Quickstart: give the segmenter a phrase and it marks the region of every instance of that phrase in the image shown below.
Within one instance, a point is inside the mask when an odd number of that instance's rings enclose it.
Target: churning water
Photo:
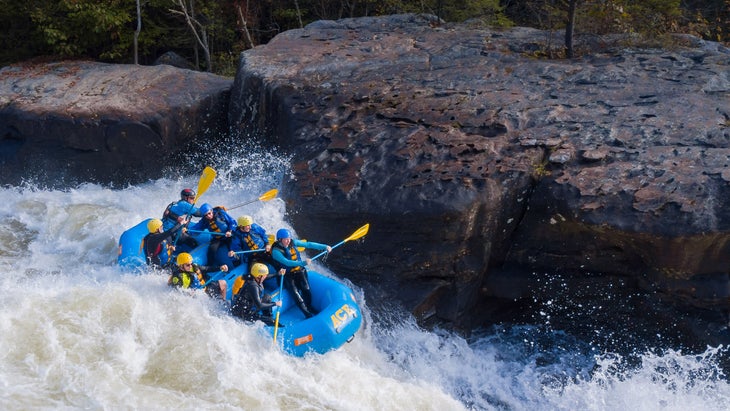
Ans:
[[[367,297],[354,283],[366,320],[354,341],[336,352],[302,358],[283,355],[257,325],[246,325],[228,316],[203,296],[191,297],[169,290],[163,273],[150,271],[139,274],[124,274],[116,265],[117,242],[123,231],[146,217],[158,217],[183,187],[196,187],[199,175],[184,175],[116,189],[87,184],[64,190],[42,189],[32,186],[0,188],[0,262],[4,272],[0,281],[0,410],[90,409],[229,410],[730,410],[730,385],[717,364],[721,348],[710,347],[700,355],[660,349],[637,354],[632,362],[617,354],[603,352],[558,331],[545,332],[537,327],[504,327],[486,331],[468,340],[448,332],[422,330],[409,318],[385,323],[372,316]],[[253,199],[277,185],[287,161],[260,152],[246,160],[215,165],[219,176],[201,200],[216,205],[231,205]],[[283,201],[258,202],[232,212],[235,217],[245,213],[270,231],[288,225]],[[256,168],[257,161],[274,165],[267,168]]]

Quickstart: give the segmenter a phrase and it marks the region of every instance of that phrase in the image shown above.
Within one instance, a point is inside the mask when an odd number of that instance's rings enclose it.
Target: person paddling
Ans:
[[[189,229],[192,231],[202,231],[206,230],[213,233],[218,233],[223,235],[215,235],[211,236],[207,254],[207,260],[209,264],[214,264],[218,259],[218,248],[222,245],[230,249],[231,236],[233,232],[237,227],[236,221],[226,212],[224,207],[214,207],[205,202],[199,209],[203,217]],[[222,258],[227,258],[228,252],[226,251]]]
[[[194,206],[196,195],[195,191],[190,188],[184,188],[180,194],[180,200],[170,203],[166,208],[163,213],[162,221],[165,232],[170,229],[179,222],[179,217],[187,217],[188,221],[190,216],[197,217],[201,217],[202,215],[197,207]],[[197,241],[186,233],[181,231],[177,239],[176,244],[184,245],[187,249],[191,250],[197,246]]]
[[[169,229],[163,232],[163,222],[158,219],[150,219],[147,224],[147,228],[149,232],[142,240],[142,248],[145,256],[146,264],[161,268],[168,265],[171,262],[168,260],[176,248],[172,243],[172,237],[182,228],[185,221],[185,217],[179,216],[176,224]],[[162,263],[161,255],[165,253],[167,258],[165,264]]]
[[[225,265],[217,267],[194,264],[192,255],[183,251],[177,256],[176,261],[177,265],[172,268],[172,272],[168,280],[168,286],[190,290],[199,289],[204,289],[208,295],[215,298],[219,297],[224,301],[226,300],[227,288],[227,283],[223,280],[214,281],[205,286],[206,282],[211,278],[208,274],[210,272],[221,271],[226,272],[229,268]]]
[[[276,232],[276,241],[272,247],[272,258],[276,269],[284,268],[286,273],[284,280],[284,284],[293,296],[297,304],[307,318],[313,317],[319,312],[312,306],[312,295],[305,266],[312,262],[308,257],[303,259],[299,252],[298,247],[330,252],[332,248],[328,245],[293,238],[291,233],[288,229],[282,228]]]
[[[251,266],[256,262],[260,262],[268,265],[273,263],[271,256],[271,245],[265,229],[261,226],[253,222],[253,218],[248,215],[243,215],[237,219],[237,229],[233,231],[230,249],[228,256],[232,258],[236,265],[247,264],[247,271],[250,271]],[[242,251],[254,251],[260,250],[261,251],[244,254],[240,253]]]
[[[274,325],[275,322],[272,314],[272,310],[274,306],[282,307],[281,301],[271,302],[271,296],[266,294],[262,283],[267,277],[269,273],[269,269],[265,264],[259,263],[254,263],[251,267],[250,273],[246,278],[243,286],[239,293],[234,296],[231,310],[233,315],[249,322],[261,321],[268,325]],[[282,269],[280,272],[283,276],[286,270]]]

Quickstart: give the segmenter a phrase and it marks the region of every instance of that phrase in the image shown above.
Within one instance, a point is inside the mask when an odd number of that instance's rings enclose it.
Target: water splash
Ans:
[[[369,308],[367,296],[353,283],[366,323],[353,342],[328,355],[293,359],[276,350],[260,326],[244,324],[227,315],[202,295],[192,298],[168,289],[165,276],[151,270],[140,275],[125,275],[114,265],[117,239],[127,227],[145,218],[159,216],[169,202],[178,198],[182,187],[196,187],[202,163],[196,163],[193,171],[170,170],[170,176],[139,185],[113,189],[91,184],[56,191],[30,186],[0,188],[6,206],[0,212],[0,258],[6,273],[0,277],[0,406],[1,410],[106,408],[155,409],[215,409],[450,410],[576,410],[730,409],[730,386],[718,363],[727,352],[726,348],[707,348],[703,353],[638,349],[630,355],[619,355],[592,341],[560,331],[553,320],[578,306],[558,298],[537,302],[533,326],[499,326],[466,338],[444,330],[425,331],[410,317],[392,306],[375,316]],[[247,201],[278,185],[279,177],[288,170],[288,158],[235,141],[224,152],[239,150],[215,165],[219,175],[201,200],[224,205]],[[288,226],[285,203],[278,199],[235,210],[253,216],[255,221],[272,230]],[[597,307],[585,307],[588,314],[600,313]],[[583,314],[577,311],[574,317],[579,322]]]

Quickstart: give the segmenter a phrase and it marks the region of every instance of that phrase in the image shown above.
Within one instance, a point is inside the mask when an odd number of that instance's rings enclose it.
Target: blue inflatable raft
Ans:
[[[312,291],[312,304],[320,313],[307,320],[285,288],[279,297],[279,285],[274,277],[263,282],[267,293],[271,294],[274,301],[281,299],[283,306],[274,308],[274,317],[280,309],[279,318],[280,326],[277,331],[277,342],[285,352],[297,356],[302,356],[310,352],[322,354],[340,347],[353,339],[362,322],[362,314],[351,289],[342,283],[312,270],[308,270],[310,286]],[[142,240],[148,232],[146,225],[149,220],[144,220],[123,233],[120,238],[118,247],[118,264],[126,271],[141,271],[147,269],[141,245]],[[228,287],[227,299],[230,303],[236,278],[244,274],[245,265],[241,265],[226,273],[209,273],[213,278],[217,276],[227,281]],[[201,244],[190,252],[196,263],[205,265],[209,238],[208,234],[201,234],[194,238]],[[273,337],[274,326],[265,327]]]

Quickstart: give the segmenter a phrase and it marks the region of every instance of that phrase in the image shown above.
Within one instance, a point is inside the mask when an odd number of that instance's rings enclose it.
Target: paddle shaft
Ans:
[[[263,194],[256,199],[252,200],[232,206],[227,208],[227,210],[231,210],[237,208],[253,203],[257,201],[268,201],[276,197],[277,193],[278,193],[278,189],[272,189]]]
[[[224,236],[226,235],[226,233],[214,232],[209,231],[205,230],[187,230],[188,232],[193,233],[206,233],[211,235]]]
[[[348,237],[342,241],[331,247],[330,251],[324,251],[316,255],[315,257],[311,258],[312,261],[326,254],[335,248],[349,241],[358,239],[364,236],[368,233],[369,229],[369,223],[368,223],[358,229],[354,232]]]
[[[226,276],[231,273],[228,272],[220,271],[220,272],[211,277],[210,279],[203,284],[204,287],[215,281],[217,281],[221,279],[221,277],[223,277],[224,273]]]
[[[257,250],[253,250],[239,251],[233,253],[235,254],[242,254],[255,253],[259,252],[266,251],[265,249],[255,249]]]
[[[276,345],[277,335],[278,330],[280,313],[283,308],[283,293],[284,275],[282,275],[280,280],[279,301],[282,302],[282,307],[281,305],[277,311],[277,312],[275,320],[275,325],[273,339],[273,344]]]
[[[312,261],[328,253],[329,252],[325,250],[315,256],[311,258]],[[344,240],[340,242],[333,246],[332,246],[330,251],[335,249],[335,248],[340,246],[346,242],[346,240]]]
[[[258,197],[257,199],[249,201],[232,206],[227,208],[227,210],[232,210],[246,205],[254,203],[254,202],[259,201]]]

